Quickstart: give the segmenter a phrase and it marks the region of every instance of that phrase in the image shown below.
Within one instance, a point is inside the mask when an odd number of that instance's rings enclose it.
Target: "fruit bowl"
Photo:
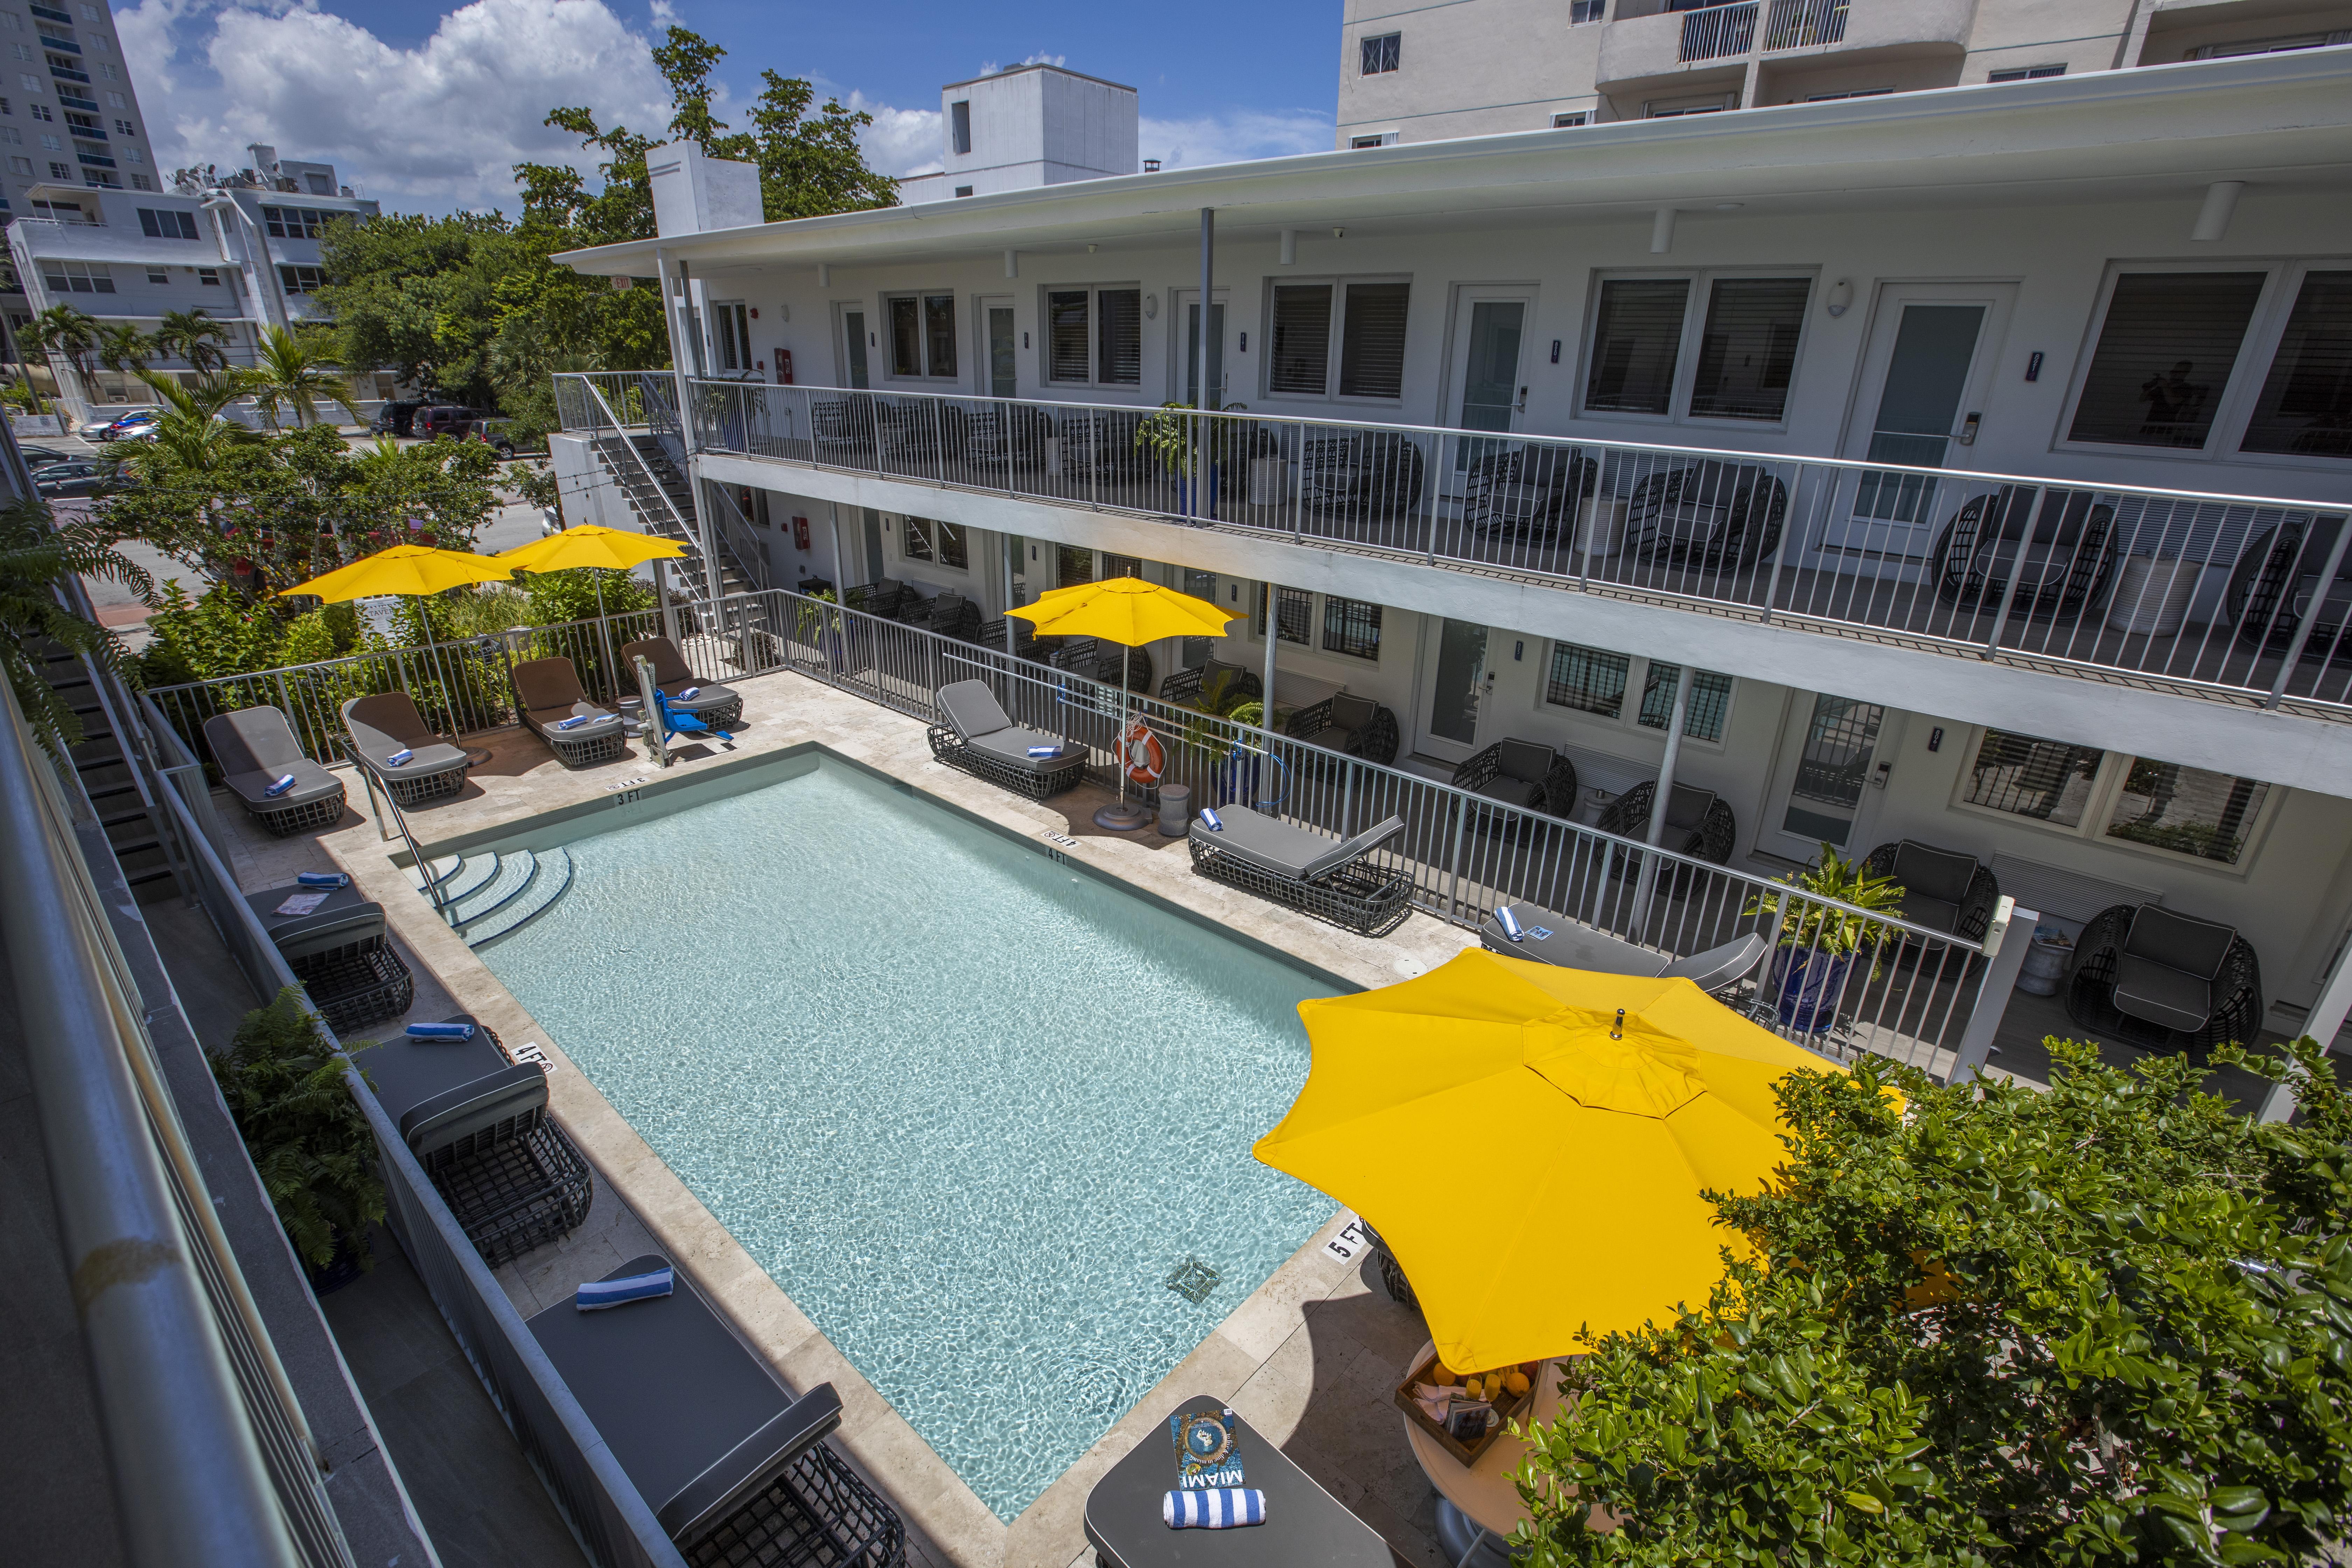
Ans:
[[[1509,1420],[1525,1418],[1532,1405],[1537,1381],[1544,1364],[1535,1361],[1498,1369],[1478,1377],[1482,1386],[1489,1375],[1498,1380],[1515,1371],[1527,1380],[1521,1392],[1497,1391],[1489,1401],[1493,1412],[1483,1433],[1466,1441],[1430,1415],[1414,1394],[1415,1385],[1440,1385],[1441,1375],[1451,1378],[1458,1390],[1467,1380],[1441,1370],[1439,1360],[1433,1353],[1418,1363],[1391,1395],[1397,1406],[1465,1467],[1470,1466],[1506,1428]]]

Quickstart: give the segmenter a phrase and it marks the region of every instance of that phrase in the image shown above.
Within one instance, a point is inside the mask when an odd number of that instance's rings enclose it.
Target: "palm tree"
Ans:
[[[37,662],[39,643],[48,640],[119,674],[124,650],[112,632],[72,612],[58,601],[57,589],[76,575],[109,579],[123,583],[152,605],[154,587],[147,573],[115,549],[104,525],[86,514],[58,528],[47,505],[27,497],[0,510],[0,661],[30,727],[44,747],[61,762],[83,737],[82,726],[68,702],[49,685]]]
[[[307,424],[316,399],[322,396],[341,406],[355,421],[359,418],[345,378],[334,372],[333,362],[288,329],[273,326],[265,332],[257,353],[252,391],[272,429],[277,428],[279,403],[290,404],[298,428]]]
[[[226,369],[228,361],[223,345],[229,335],[224,324],[210,319],[200,310],[168,310],[163,313],[151,340],[158,354],[180,356],[199,373]]]
[[[120,372],[127,370],[134,373],[143,370],[156,350],[153,341],[128,321],[100,323],[96,329],[96,350],[99,362],[106,368]]]
[[[53,305],[37,315],[25,330],[26,344],[42,356],[57,376],[57,358],[62,356],[76,372],[85,403],[96,402],[89,360],[97,342],[98,323],[90,317],[68,304]]]
[[[152,470],[167,465],[193,473],[212,473],[233,448],[259,442],[261,434],[221,417],[220,410],[253,391],[253,371],[234,368],[201,377],[192,386],[174,377],[142,370],[137,373],[156,392],[162,406],[152,440],[141,443],[129,460],[143,469]]]

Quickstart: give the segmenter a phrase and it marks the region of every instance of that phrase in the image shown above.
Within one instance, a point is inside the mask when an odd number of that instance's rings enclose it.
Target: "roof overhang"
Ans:
[[[1663,205],[1703,211],[1728,202],[1764,212],[1812,213],[1909,206],[2040,204],[2185,195],[2218,179],[2316,193],[2352,188],[2352,45],[2279,55],[2162,66],[1823,103],[1320,153],[1082,182],[946,202],[821,216],[560,253],[555,258],[587,275],[652,277],[656,248],[707,271],[750,266],[874,263],[998,251],[1164,246],[1197,231],[1200,208],[1216,208],[1220,239],[1335,226],[1372,236],[1645,214]]]

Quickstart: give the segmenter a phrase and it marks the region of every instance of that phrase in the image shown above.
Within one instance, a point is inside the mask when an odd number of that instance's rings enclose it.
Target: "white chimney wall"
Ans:
[[[697,143],[684,142],[652,149],[647,155],[649,183],[656,214],[657,236],[667,237],[759,225],[765,220],[758,169],[753,163],[709,158]]]
[[[901,200],[909,204],[1015,190],[1137,172],[1139,166],[1139,128],[1137,89],[1050,66],[1021,66],[994,76],[949,85],[942,89],[945,172],[902,183]],[[957,103],[968,105],[971,149],[960,152],[956,136]]]

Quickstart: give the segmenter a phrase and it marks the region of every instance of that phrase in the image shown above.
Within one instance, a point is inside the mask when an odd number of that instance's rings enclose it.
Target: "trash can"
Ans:
[[[2037,928],[2016,980],[2016,989],[2036,996],[2052,996],[2057,993],[2074,954],[2073,941],[2062,931],[2047,926]]]
[[[1179,784],[1162,785],[1159,791],[1159,810],[1158,831],[1162,836],[1171,838],[1182,837],[1188,832],[1191,815],[1189,786]]]

